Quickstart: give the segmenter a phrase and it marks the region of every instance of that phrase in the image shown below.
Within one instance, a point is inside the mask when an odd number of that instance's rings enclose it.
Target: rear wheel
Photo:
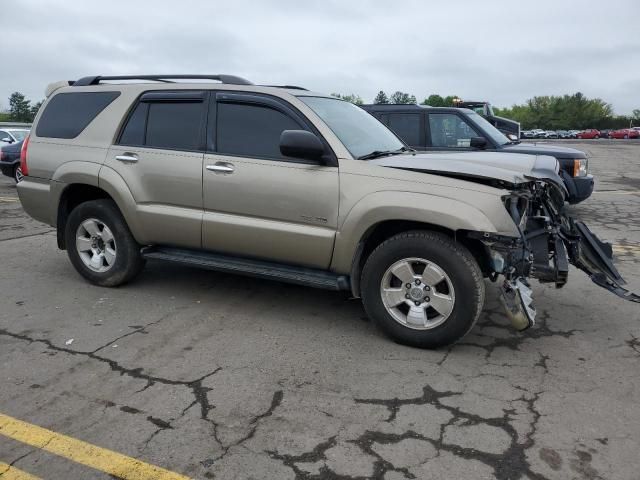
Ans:
[[[628,139],[629,138],[628,134],[625,134],[624,137],[624,139]]]
[[[134,239],[117,207],[112,200],[95,200],[83,203],[72,210],[67,222],[65,232],[65,239],[69,258],[78,272],[89,281],[97,285],[111,287],[118,286],[132,279],[140,272],[144,265],[144,261],[140,253],[140,247]]]
[[[484,281],[478,264],[466,248],[442,234],[425,231],[415,231],[397,235],[387,240],[375,249],[368,258],[362,273],[362,294],[364,307],[368,314],[384,332],[399,343],[424,348],[436,348],[454,343],[470,331],[480,315],[484,301]]]
[[[23,178],[23,174],[21,169],[19,165],[14,168],[13,177],[16,183],[19,183]]]

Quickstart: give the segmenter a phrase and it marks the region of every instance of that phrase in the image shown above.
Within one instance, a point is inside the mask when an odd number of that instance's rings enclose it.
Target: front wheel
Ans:
[[[143,269],[144,261],[140,253],[140,248],[128,228],[124,219],[114,202],[110,200],[93,200],[81,204],[72,210],[67,222],[65,232],[65,240],[69,259],[79,273],[92,283],[102,286],[113,287],[120,285],[134,278]]]
[[[476,261],[465,247],[442,234],[428,231],[414,231],[399,234],[385,241],[374,250],[368,258],[362,273],[362,297],[366,312],[384,332],[399,343],[422,348],[436,348],[454,343],[470,331],[479,317],[484,303],[484,283],[481,271]]]
[[[629,137],[629,136],[625,134],[624,137],[624,139],[628,139]]]
[[[19,165],[14,168],[13,177],[16,183],[19,183],[23,178],[23,174],[21,169]]]

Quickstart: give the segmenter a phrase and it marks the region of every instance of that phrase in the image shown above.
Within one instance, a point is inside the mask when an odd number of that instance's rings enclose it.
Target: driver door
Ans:
[[[454,113],[428,113],[427,150],[436,151],[468,151],[472,150],[470,143],[472,137],[482,137],[482,135],[459,115]]]
[[[218,93],[211,98],[207,131],[209,152],[205,154],[203,169],[203,247],[210,250],[246,257],[251,257],[284,263],[326,269],[330,264],[337,227],[339,192],[338,167],[283,156],[279,149],[280,134],[285,130],[308,130],[316,133],[301,114],[286,102],[275,97],[253,93]]]

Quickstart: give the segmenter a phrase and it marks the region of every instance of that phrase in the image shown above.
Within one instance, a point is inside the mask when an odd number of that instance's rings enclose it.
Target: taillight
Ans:
[[[26,137],[21,148],[20,157],[20,168],[23,176],[27,176],[28,174],[27,157],[27,153],[30,136],[26,136]]]

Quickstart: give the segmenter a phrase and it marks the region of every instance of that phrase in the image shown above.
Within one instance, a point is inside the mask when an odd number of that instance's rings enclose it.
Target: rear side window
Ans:
[[[183,101],[176,97],[157,101],[146,101],[143,96],[143,101],[139,102],[131,114],[122,132],[118,143],[122,145],[139,146],[154,148],[191,151],[196,150],[201,150],[202,127],[204,119],[205,105],[201,98],[197,100],[187,99]],[[160,93],[154,94],[160,97]]]
[[[264,106],[239,103],[217,103],[217,153],[239,155],[248,157],[285,158],[280,151],[279,145],[281,133],[285,130],[295,130],[303,128],[293,119],[280,111]]]
[[[393,131],[410,146],[420,146],[420,134],[421,130],[420,125],[420,114],[412,114],[394,113],[388,115],[388,126]]]
[[[101,112],[121,94],[118,92],[72,92],[57,94],[50,100],[41,116],[36,129],[36,136],[41,137],[68,139],[76,138],[95,118]]]

